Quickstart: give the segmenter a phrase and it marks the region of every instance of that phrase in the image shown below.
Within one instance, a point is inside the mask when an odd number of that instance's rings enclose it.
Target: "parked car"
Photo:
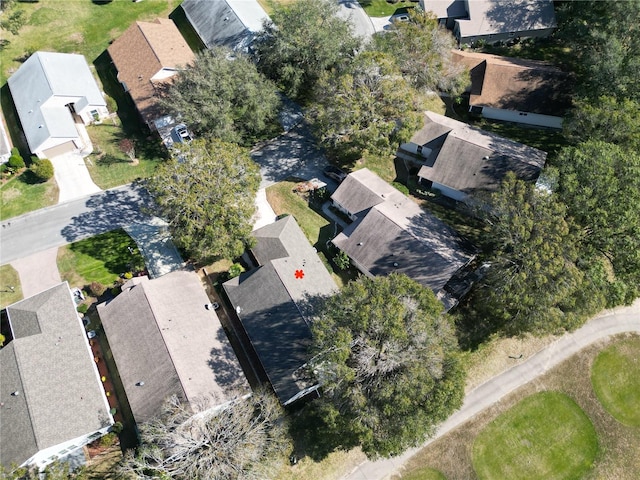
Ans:
[[[182,143],[189,142],[192,140],[191,134],[189,132],[185,124],[180,124],[173,128],[175,133],[176,139],[177,141]]]
[[[347,177],[347,173],[336,167],[331,165],[327,165],[323,170],[324,175],[334,180],[339,183],[340,183]]]

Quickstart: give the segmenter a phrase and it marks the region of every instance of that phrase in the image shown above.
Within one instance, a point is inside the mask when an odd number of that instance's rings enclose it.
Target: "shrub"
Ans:
[[[111,113],[113,113],[117,112],[118,108],[117,103],[114,98],[108,95],[105,95],[105,99],[108,111]]]
[[[78,312],[84,314],[88,312],[89,306],[88,304],[83,303],[78,306],[77,309]]]
[[[122,423],[120,422],[116,422],[112,425],[111,430],[112,433],[118,434],[122,432],[123,428],[124,428]]]
[[[128,272],[124,273],[124,278],[128,280],[129,279],[133,278],[133,276],[132,272]]]
[[[345,252],[344,251],[340,251],[333,259],[333,260],[337,267],[341,270],[345,270],[349,268],[350,266],[350,262],[349,258]]]
[[[14,147],[11,151],[11,155],[8,161],[8,165],[12,168],[17,169],[24,168],[25,166],[25,162],[23,158],[16,147]]]
[[[105,292],[107,288],[106,286],[99,282],[95,281],[91,283],[89,288],[92,295],[96,297],[101,297]]]
[[[30,168],[32,172],[40,181],[44,182],[50,179],[54,176],[54,168],[52,162],[48,159],[41,159],[33,162]]]
[[[239,263],[235,263],[229,268],[228,272],[229,274],[229,278],[234,278],[238,276],[245,271],[244,267],[240,264]]]
[[[100,445],[103,447],[109,447],[115,444],[117,439],[117,435],[115,433],[111,432],[103,436],[100,440]]]

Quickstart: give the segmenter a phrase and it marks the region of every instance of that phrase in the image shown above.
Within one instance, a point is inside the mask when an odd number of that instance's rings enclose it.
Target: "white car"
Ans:
[[[176,141],[183,143],[190,142],[192,139],[191,135],[188,130],[185,124],[180,124],[173,128],[175,133]]]

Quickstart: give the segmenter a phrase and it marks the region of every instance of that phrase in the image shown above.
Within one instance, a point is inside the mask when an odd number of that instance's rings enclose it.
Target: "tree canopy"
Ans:
[[[337,3],[329,0],[299,0],[286,6],[275,3],[271,17],[272,21],[266,23],[262,31],[257,33],[253,44],[254,54],[259,69],[278,84],[288,96],[302,100],[308,99],[322,73],[352,59],[361,42],[352,35],[352,28],[349,22],[335,15],[338,8]]]
[[[588,252],[604,255],[610,262],[616,276],[627,283],[629,290],[624,301],[630,302],[637,295],[640,282],[640,154],[636,151],[626,149],[614,144],[594,140],[563,149],[555,160],[560,173],[558,195],[567,204],[569,212],[585,230],[584,244]]]
[[[242,254],[246,246],[251,243],[252,217],[255,211],[254,199],[259,185],[259,168],[251,158],[247,150],[234,144],[212,139],[199,139],[182,145],[176,153],[176,157],[160,165],[152,178],[147,181],[147,186],[155,201],[154,210],[161,217],[167,220],[177,246],[184,249],[195,261],[204,263],[219,258],[234,258]]]
[[[135,455],[127,453],[121,468],[121,472],[142,479],[168,478],[181,480],[204,479],[231,480],[260,480],[273,477],[274,472],[282,467],[291,450],[284,413],[274,395],[259,391],[246,399],[240,399],[219,409],[200,410],[194,413],[189,407],[179,402],[175,397],[169,400],[161,416],[140,426],[141,444]]]
[[[312,116],[315,129],[322,145],[340,159],[360,158],[362,151],[366,150],[376,153],[392,153],[400,142],[407,141],[416,130],[420,128],[422,116],[419,112],[419,96],[404,79],[390,56],[379,52],[364,52],[357,57],[341,72],[325,72],[320,78],[316,86],[314,107]]]
[[[517,334],[526,332],[543,333],[557,332],[577,326],[582,319],[583,308],[588,309],[588,305],[575,305],[580,291],[586,287],[584,274],[577,268],[579,233],[567,216],[567,207],[552,194],[538,190],[532,185],[519,180],[511,173],[506,177],[499,191],[492,195],[489,209],[485,212],[491,246],[488,258],[489,269],[486,275],[474,290],[473,303],[493,330],[499,329],[509,334]]]
[[[275,85],[258,72],[255,65],[246,55],[221,47],[215,47],[199,54],[192,66],[179,72],[173,82],[168,85],[161,99],[162,105],[170,112],[181,117],[198,136],[211,136],[225,141],[248,145],[253,144],[257,140],[269,137],[277,131],[277,118],[280,102]]]
[[[588,99],[578,100],[569,117],[564,121],[564,131],[568,139],[576,143],[591,140],[597,140],[616,144],[622,147],[637,151],[640,151],[640,102],[628,99],[619,100],[611,96],[603,96],[596,100]]]
[[[578,2],[562,2],[558,10],[559,24],[558,34],[570,48],[577,61],[578,92],[581,96],[596,100],[603,95],[610,95],[620,100],[627,98],[640,102],[640,89],[637,82],[640,77],[640,24],[640,0],[613,1],[585,0]]]
[[[335,296],[329,299],[312,326],[314,335],[311,365],[322,386],[324,396],[319,400],[327,435],[339,437],[343,445],[360,444],[368,456],[392,456],[423,441],[433,430],[434,426],[461,405],[464,387],[464,373],[460,362],[456,340],[450,320],[442,313],[443,307],[432,292],[403,275],[393,274],[386,277],[361,277],[349,283]]]
[[[392,23],[390,30],[383,35],[374,36],[374,44],[372,48],[389,54],[394,58],[406,80],[419,90],[447,92],[453,96],[460,95],[470,83],[468,72],[462,64],[455,64],[452,59],[452,50],[457,46],[452,33],[440,26],[434,15],[413,8],[409,13],[410,20],[405,22],[397,21]]]

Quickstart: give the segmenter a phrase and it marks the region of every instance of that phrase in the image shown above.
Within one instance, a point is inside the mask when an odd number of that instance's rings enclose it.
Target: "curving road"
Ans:
[[[562,337],[518,365],[489,380],[472,391],[466,396],[462,407],[440,426],[435,436],[419,447],[409,450],[400,456],[395,458],[363,462],[347,475],[343,476],[343,480],[383,480],[398,472],[405,462],[421,449],[462,424],[518,388],[529,382],[596,341],[621,333],[630,332],[640,332],[640,299],[636,299],[633,305],[606,311],[589,321],[579,329]]]

